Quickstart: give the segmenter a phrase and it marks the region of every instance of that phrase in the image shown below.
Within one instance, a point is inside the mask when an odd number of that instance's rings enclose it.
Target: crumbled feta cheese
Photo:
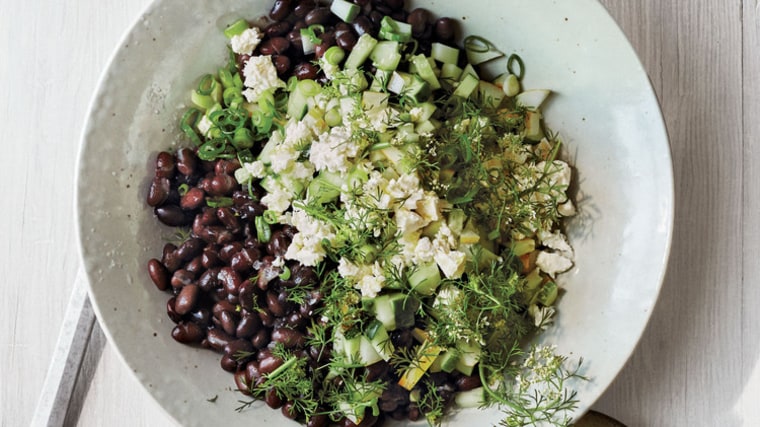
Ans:
[[[213,122],[209,119],[207,115],[204,114],[198,122],[197,124],[197,128],[200,133],[204,136],[207,136],[213,125]]]
[[[346,173],[352,164],[351,159],[357,157],[362,149],[356,142],[352,140],[352,133],[351,129],[345,126],[337,126],[330,129],[330,131],[320,134],[318,140],[312,143],[310,151],[310,160],[317,170],[327,170],[331,172],[337,172]]]
[[[554,278],[556,274],[564,272],[570,269],[573,265],[572,261],[561,254],[543,251],[539,251],[536,261],[536,265],[540,268],[540,270],[546,273],[551,277]]]
[[[243,93],[248,102],[256,102],[263,92],[273,88],[286,87],[286,83],[278,78],[276,69],[272,61],[271,56],[253,56],[247,62],[243,71],[245,79],[243,84],[248,88]]]
[[[555,231],[554,233],[542,230],[537,233],[537,235],[543,245],[561,253],[564,257],[571,259],[573,258],[573,249],[567,241],[565,236],[559,231]]]
[[[399,178],[390,180],[385,190],[388,195],[402,202],[402,206],[407,209],[416,209],[418,201],[422,200],[424,196],[424,192],[420,187],[419,177],[414,173],[408,173],[400,176]]]
[[[342,278],[352,278],[358,276],[360,272],[360,268],[356,265],[352,263],[345,258],[340,258],[338,265],[338,271]]]
[[[568,199],[565,203],[558,205],[557,209],[558,213],[562,216],[568,217],[576,215],[577,211],[571,200]]]
[[[395,210],[394,219],[399,230],[402,235],[404,235],[411,233],[423,228],[426,224],[425,220],[418,214],[407,209],[402,208]]]
[[[287,259],[295,260],[306,266],[315,266],[324,259],[326,253],[320,242],[315,242],[308,236],[303,233],[296,233],[293,237],[292,241],[286,252],[285,257]]]
[[[230,41],[233,52],[242,55],[251,55],[262,39],[263,34],[261,32],[258,27],[252,27],[242,32],[241,34],[233,36]]]
[[[434,259],[441,270],[447,278],[452,279],[460,277],[463,274],[466,260],[466,253],[459,251],[435,251]]]
[[[432,243],[428,237],[421,237],[417,242],[415,246],[413,255],[412,259],[415,264],[421,264],[428,263],[434,260],[435,252]]]
[[[440,217],[439,198],[435,192],[426,192],[422,198],[416,202],[416,212],[424,219],[429,222],[437,221]]]
[[[367,298],[375,298],[382,289],[385,281],[385,277],[381,275],[368,274],[361,278],[355,287],[361,291],[362,297]]]
[[[299,157],[299,153],[290,147],[282,144],[275,147],[270,154],[269,159],[270,157],[271,167],[273,172],[279,174],[291,168]]]
[[[286,211],[290,206],[292,199],[292,194],[280,184],[276,184],[272,190],[261,199],[261,202],[269,209],[279,213]]]

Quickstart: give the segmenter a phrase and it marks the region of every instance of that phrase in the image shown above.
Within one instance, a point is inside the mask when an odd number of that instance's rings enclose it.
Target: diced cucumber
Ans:
[[[527,111],[526,113],[524,127],[525,125],[525,138],[534,141],[539,141],[544,138],[544,133],[541,127],[541,113],[537,111]]]
[[[344,179],[339,174],[323,170],[309,183],[307,198],[309,200],[319,204],[323,204],[331,202],[337,199],[340,195],[341,187],[344,183]]]
[[[467,216],[463,210],[458,208],[450,210],[447,220],[447,225],[455,235],[459,234],[463,231]]]
[[[518,104],[530,109],[536,109],[540,108],[543,103],[548,97],[551,93],[551,90],[541,89],[530,89],[532,90],[527,90],[520,93],[514,98]]]
[[[553,281],[549,281],[544,284],[539,292],[537,296],[537,301],[545,306],[549,306],[553,305],[557,298],[559,289],[557,284]]]
[[[387,90],[392,93],[399,94],[403,92],[405,88],[411,80],[411,75],[404,73],[395,71],[391,73],[390,77],[387,82]]]
[[[455,64],[444,63],[441,68],[440,79],[443,86],[451,87],[453,83],[459,81],[463,73],[463,69],[459,67]]]
[[[456,368],[459,357],[459,352],[455,349],[448,349],[437,358],[435,363],[439,365],[441,371],[448,373],[453,372]]]
[[[389,97],[388,98],[388,94],[382,92],[368,91],[364,91],[362,94],[362,108],[365,110],[370,110],[379,107],[383,108],[383,107],[387,106]]]
[[[371,311],[383,325],[388,332],[397,329],[395,315],[392,307],[390,303],[390,295],[382,295],[375,298],[373,307]]]
[[[459,352],[459,357],[457,360],[456,369],[465,375],[470,376],[472,375],[475,366],[478,362],[480,358],[482,350],[477,344],[469,343],[465,341],[459,341],[457,344],[457,348]]]
[[[345,339],[344,346],[344,352],[351,362],[360,364],[364,366],[368,366],[377,362],[383,359],[377,352],[367,338],[362,335],[357,335],[354,337]]]
[[[379,320],[374,320],[367,329],[366,335],[376,352],[386,361],[390,360],[395,350],[386,328],[384,326]]]
[[[437,78],[433,69],[425,56],[421,54],[411,57],[411,63],[416,67],[416,71],[419,76],[429,84],[431,89],[435,90],[440,88],[441,86]]]
[[[432,365],[440,353],[445,350],[443,347],[423,343],[420,348],[415,360],[412,364],[402,375],[398,383],[401,386],[406,389],[411,391]]]
[[[383,92],[387,90],[387,86],[392,73],[391,71],[377,69],[371,85],[369,89],[376,92]]]
[[[310,55],[314,53],[316,45],[312,40],[312,32],[307,28],[301,28],[300,32],[302,44],[302,48],[304,55]]]
[[[436,121],[432,120],[427,120],[420,123],[415,127],[415,131],[420,135],[430,134],[434,132],[440,128],[440,124]]]
[[[526,301],[532,301],[544,278],[540,275],[540,271],[537,267],[527,275],[525,280],[525,284],[522,291],[523,296]]]
[[[361,7],[356,4],[343,0],[333,0],[333,1],[330,7],[331,12],[345,22],[350,23],[357,17],[361,10]]]
[[[510,246],[512,253],[516,256],[521,256],[534,251],[535,249],[535,240],[531,238],[527,238],[521,240],[513,241]]]
[[[413,326],[415,322],[415,314],[419,308],[420,302],[414,297],[410,295],[405,295],[401,293],[389,295],[389,304],[394,315],[395,324],[397,328],[405,328]]]
[[[375,66],[380,69],[388,71],[396,70],[400,62],[402,57],[399,51],[400,42],[394,41],[381,41],[376,43],[369,56]]]
[[[459,53],[459,49],[454,47],[449,46],[441,43],[436,42],[431,44],[431,56],[436,60],[442,63],[456,65],[458,62]]]
[[[480,80],[476,77],[471,74],[464,74],[463,72],[463,77],[459,84],[453,93],[454,96],[458,96],[464,98],[469,98],[475,91],[478,88]]]
[[[489,82],[481,80],[478,87],[479,98],[483,104],[491,107],[492,108],[496,108],[500,105],[502,101],[506,96],[503,90],[499,87]]]
[[[395,20],[389,16],[385,16],[381,21],[378,35],[380,39],[405,43],[410,41],[412,37],[412,26],[408,23]]]
[[[457,407],[462,408],[475,408],[480,407],[485,404],[486,400],[486,396],[484,388],[481,386],[467,391],[459,392],[455,394],[454,401]]]
[[[519,94],[521,90],[521,86],[518,77],[513,74],[509,74],[506,79],[502,85],[503,90],[508,97],[514,97]]]
[[[433,115],[436,112],[437,108],[432,102],[426,102],[420,103],[417,107],[422,111],[417,118],[416,122],[423,122],[429,120]]]
[[[472,64],[468,63],[462,71],[460,78],[461,81],[467,75],[471,75],[479,79],[479,76],[476,71]]]
[[[435,262],[432,262],[417,266],[416,270],[410,275],[409,280],[410,287],[416,292],[421,295],[430,296],[434,294],[441,281],[441,276],[439,268]]]
[[[365,33],[359,37],[356,44],[349,55],[344,64],[344,69],[357,69],[366,61],[379,41],[367,33]]]

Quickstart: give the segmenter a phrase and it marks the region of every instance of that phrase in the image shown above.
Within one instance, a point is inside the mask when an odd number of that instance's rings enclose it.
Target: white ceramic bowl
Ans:
[[[620,30],[597,0],[556,1],[552,0],[479,0],[466,3],[438,0],[423,3],[438,15],[459,18],[465,33],[483,35],[503,50],[520,54],[527,65],[525,88],[549,88],[556,92],[544,111],[549,125],[561,133],[577,173],[579,215],[569,225],[569,235],[576,252],[576,266],[560,280],[567,291],[560,302],[558,322],[540,341],[557,344],[560,353],[582,358],[591,381],[572,384],[579,392],[580,405],[575,415],[585,412],[612,381],[637,344],[657,297],[667,263],[673,217],[673,183],[668,141],[658,103],[640,62]],[[170,336],[172,325],[165,312],[166,295],[156,290],[146,273],[146,261],[159,254],[169,231],[159,225],[144,202],[156,152],[174,147],[180,139],[176,124],[194,79],[226,62],[226,42],[220,30],[235,17],[254,18],[268,13],[271,0],[231,0],[220,2],[201,0],[157,0],[145,11],[119,45],[95,95],[83,137],[79,167],[77,203],[81,251],[90,282],[90,293],[99,319],[111,343],[150,394],[182,425],[289,424],[280,413],[259,405],[243,414],[234,411],[240,395],[231,391],[234,386],[231,376],[220,369],[218,354],[177,344]],[[450,425],[488,425],[499,420],[499,412],[470,410],[451,418]],[[215,404],[206,400],[218,395]]]

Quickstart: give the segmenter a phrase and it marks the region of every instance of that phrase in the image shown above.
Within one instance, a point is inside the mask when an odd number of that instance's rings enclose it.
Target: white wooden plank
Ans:
[[[740,424],[741,415],[728,410],[740,396],[742,382],[741,361],[741,315],[735,303],[741,299],[741,200],[742,158],[741,49],[740,2],[685,1],[677,2],[604,0],[605,4],[621,24],[642,56],[659,95],[670,133],[676,186],[676,225],[668,275],[659,301],[643,340],[619,378],[595,407],[630,425],[704,426]],[[632,19],[627,13],[643,13],[647,19]]]
[[[743,121],[744,128],[743,225],[744,229],[743,254],[743,291],[741,303],[742,321],[742,377],[746,379],[742,387],[742,398],[735,409],[744,415],[744,425],[760,425],[760,406],[757,402],[760,398],[760,311],[757,306],[760,301],[760,289],[758,279],[760,275],[760,263],[758,259],[760,252],[760,0],[744,0],[743,5],[743,28],[744,32],[743,55],[743,104],[744,108]]]

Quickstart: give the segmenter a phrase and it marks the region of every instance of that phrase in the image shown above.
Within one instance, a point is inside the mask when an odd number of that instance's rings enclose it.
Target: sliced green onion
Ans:
[[[219,79],[221,83],[225,89],[232,87],[235,87],[235,83],[233,78],[232,73],[228,68],[220,68],[218,74]]]
[[[338,108],[333,108],[326,112],[324,118],[325,122],[329,127],[333,127],[338,126],[342,123],[342,116]]]
[[[268,134],[271,129],[273,122],[273,118],[271,115],[267,114],[261,110],[256,110],[251,116],[251,120],[252,124],[256,129],[259,134]]]
[[[207,206],[214,208],[225,207],[229,207],[233,206],[233,199],[229,197],[216,197],[212,198],[207,198],[206,201]]]
[[[239,19],[241,20],[236,21],[227,27],[224,31],[224,35],[229,39],[237,35],[239,35],[249,28],[249,25],[247,21],[243,19]]]
[[[263,218],[266,223],[269,224],[277,224],[279,221],[279,215],[276,211],[270,210],[266,210],[263,214]]]
[[[196,106],[204,110],[207,110],[214,106],[216,102],[211,95],[203,95],[196,91],[191,91],[191,102]]]
[[[248,128],[242,127],[235,131],[231,142],[236,149],[248,149],[252,147],[254,142],[253,136],[251,131]]]
[[[178,187],[178,192],[180,196],[184,196],[189,191],[190,187],[188,184],[184,183]]]
[[[476,65],[504,56],[504,53],[500,51],[489,41],[483,37],[475,36],[468,36],[464,41],[464,45],[468,60],[472,65]]]
[[[185,113],[182,118],[180,122],[180,127],[183,132],[187,135],[196,146],[200,146],[203,142],[196,132],[195,127],[200,119],[202,115],[201,111],[194,108],[189,108]]]
[[[257,238],[260,243],[266,243],[270,241],[271,235],[271,228],[267,223],[262,216],[257,216],[255,219],[255,226],[257,234]]]
[[[317,36],[316,31],[319,31],[320,33],[324,33],[324,26],[316,24],[300,30],[301,36],[306,38],[309,42],[315,45],[321,44],[322,40]]]
[[[492,241],[495,240],[496,240],[501,237],[501,235],[500,230],[496,229],[488,233],[487,238]]]
[[[227,143],[225,139],[220,138],[216,138],[208,141],[200,146],[197,154],[200,159],[208,161],[215,160],[225,153],[227,147]]]
[[[517,76],[518,80],[522,80],[524,76],[525,72],[525,66],[523,61],[520,56],[516,54],[512,54],[508,59],[507,64],[507,71],[511,74]],[[519,67],[519,72],[514,71],[514,65],[516,62]]]
[[[229,87],[224,90],[223,95],[223,100],[226,105],[231,107],[241,105],[245,100],[239,88],[235,87]]]
[[[237,151],[237,157],[241,165],[246,163],[250,163],[254,161],[255,159],[250,149],[243,149]]]
[[[285,266],[283,266],[283,270],[281,274],[278,277],[282,280],[286,281],[290,279],[291,275],[291,271],[289,267]]]
[[[339,65],[346,55],[344,50],[339,46],[332,46],[324,53],[323,58],[330,64],[335,65]]]
[[[209,74],[205,74],[201,79],[196,90],[200,95],[204,95],[208,96],[212,94],[217,84],[216,80],[213,75]]]

